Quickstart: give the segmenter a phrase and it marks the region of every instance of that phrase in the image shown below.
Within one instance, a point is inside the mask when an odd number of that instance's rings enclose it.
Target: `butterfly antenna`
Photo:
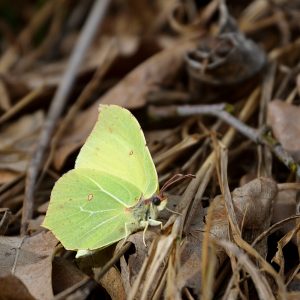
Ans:
[[[160,194],[163,195],[164,191],[169,188],[169,187],[175,183],[185,179],[188,178],[195,178],[195,175],[191,174],[185,174],[187,175],[181,174],[177,174],[173,176],[168,180],[167,180],[163,186],[160,191]]]

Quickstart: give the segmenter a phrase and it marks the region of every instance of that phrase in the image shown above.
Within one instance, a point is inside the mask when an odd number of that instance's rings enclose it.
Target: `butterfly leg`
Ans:
[[[140,227],[137,226],[137,224],[129,222],[125,222],[125,234],[124,241],[122,245],[123,246],[127,240],[131,233],[135,232],[136,230],[140,228]]]
[[[143,235],[143,242],[146,247],[145,236],[145,235],[149,225],[152,226],[159,226],[159,224],[162,230],[163,224],[163,223],[159,221],[152,219],[148,219],[148,221],[143,221],[141,222],[141,226],[145,227],[144,228]]]
[[[130,233],[128,229],[128,223],[125,223],[125,234],[124,243],[126,241]]]
[[[125,235],[123,243],[122,243],[121,247],[123,247],[127,240],[127,239],[129,236],[131,232],[128,228],[128,225],[129,227],[130,223],[125,223]]]
[[[149,223],[147,220],[145,223],[145,227],[143,233],[143,242],[145,246],[146,248],[147,246],[145,240],[145,235],[149,225]]]

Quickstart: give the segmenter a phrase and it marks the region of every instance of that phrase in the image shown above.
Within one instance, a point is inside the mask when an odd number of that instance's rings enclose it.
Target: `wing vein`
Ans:
[[[81,236],[80,238],[83,239],[87,239],[85,238],[89,235],[94,231],[104,224],[113,220],[120,216],[120,214],[116,215],[110,218],[105,220],[102,222],[98,224],[94,227],[89,230],[82,235]]]
[[[88,176],[84,176],[87,178],[97,186],[101,191],[115,200],[119,203],[126,207],[130,207],[128,205],[117,197],[109,192],[110,191],[105,190],[100,184],[93,179]]]

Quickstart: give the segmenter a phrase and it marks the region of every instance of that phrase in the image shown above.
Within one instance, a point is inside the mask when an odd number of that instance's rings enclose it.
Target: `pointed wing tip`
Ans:
[[[102,109],[115,108],[119,108],[117,109],[123,108],[124,110],[124,108],[118,105],[114,104],[99,104],[98,111],[101,111]]]
[[[98,111],[101,112],[101,110],[106,109],[113,109],[122,110],[127,112],[131,114],[131,112],[126,108],[122,106],[115,104],[99,104]]]

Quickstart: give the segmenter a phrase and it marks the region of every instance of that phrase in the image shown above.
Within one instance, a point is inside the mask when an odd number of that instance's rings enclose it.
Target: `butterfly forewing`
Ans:
[[[109,245],[125,237],[127,233],[125,231],[125,223],[132,224],[134,229],[136,221],[131,212],[128,208],[136,204],[142,195],[142,192],[134,185],[125,180],[98,170],[81,168],[72,170],[59,179],[52,191],[51,195],[51,199],[45,220],[43,226],[51,230],[54,234],[61,242],[65,248],[70,250],[89,249],[99,249]]]
[[[96,169],[126,180],[139,188],[142,192],[145,199],[150,197],[158,190],[158,182],[156,170],[145,140],[144,136],[139,124],[132,114],[127,110],[115,105],[100,105],[100,109],[99,118],[92,132],[80,152],[76,161],[75,169],[81,168]]]

